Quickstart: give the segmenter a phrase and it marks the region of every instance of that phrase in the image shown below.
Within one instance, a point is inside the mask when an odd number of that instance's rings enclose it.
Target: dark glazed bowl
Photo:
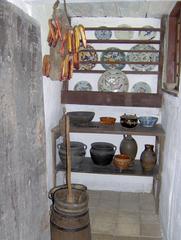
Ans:
[[[128,128],[132,128],[136,127],[138,123],[138,119],[135,113],[135,115],[127,115],[125,114],[120,117],[120,122],[123,127]]]
[[[70,121],[71,124],[80,125],[82,125],[87,124],[91,122],[95,115],[95,112],[83,111],[75,111],[71,112],[68,112],[69,117]]]
[[[104,142],[95,142],[91,144],[91,148],[97,150],[104,151],[108,150],[112,150],[116,151],[117,147],[114,145],[110,143]]]
[[[92,160],[94,163],[94,164],[99,165],[106,166],[104,165],[109,165],[112,161],[115,151],[113,150],[101,151],[93,149],[90,149],[90,153]]]

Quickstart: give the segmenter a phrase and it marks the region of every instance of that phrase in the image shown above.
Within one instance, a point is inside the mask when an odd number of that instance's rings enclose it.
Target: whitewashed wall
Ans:
[[[164,150],[163,163],[162,181],[160,203],[160,217],[162,225],[164,236],[164,240],[180,240],[181,232],[181,203],[180,199],[181,195],[180,193],[181,187],[181,149],[180,145],[181,141],[181,94],[177,97],[172,96],[166,93],[164,93],[162,112],[162,124],[165,130],[166,134]],[[165,42],[164,66],[163,79],[166,80],[166,71],[167,51],[168,47],[167,45],[167,41],[168,27],[166,27]],[[180,90],[181,92],[181,85]]]
[[[59,81],[53,81],[49,78],[45,77],[43,77],[44,98],[45,120],[46,142],[46,160],[45,160],[47,164],[47,186],[49,190],[52,186],[52,150],[51,133],[51,129],[57,125],[62,115],[62,111],[63,107],[60,102],[61,90],[61,84],[63,84]],[[49,54],[49,47],[47,43],[48,25],[48,18],[50,18],[52,14],[52,4],[46,4],[48,3],[42,4],[32,3],[32,17],[33,17],[38,21],[41,26],[42,49],[42,56],[45,54]]]

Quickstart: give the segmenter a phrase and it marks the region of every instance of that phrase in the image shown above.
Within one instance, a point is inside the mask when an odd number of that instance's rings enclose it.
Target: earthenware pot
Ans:
[[[128,128],[132,128],[136,127],[138,123],[138,119],[135,113],[135,115],[129,115],[125,114],[120,117],[120,122],[123,127]]]
[[[113,144],[104,142],[96,142],[91,144],[90,154],[93,162],[98,165],[107,165],[111,163],[114,155],[117,148]]]
[[[130,157],[132,161],[131,165],[135,164],[134,163],[134,162],[137,152],[138,149],[137,144],[134,138],[130,135],[123,135],[123,139],[120,145],[120,152],[121,154],[125,154],[129,156]]]
[[[155,165],[157,160],[156,155],[156,154],[153,149],[154,147],[153,145],[147,144],[145,145],[145,149],[142,153],[140,158],[142,169],[143,167],[144,171],[149,171],[153,170],[153,169]]]

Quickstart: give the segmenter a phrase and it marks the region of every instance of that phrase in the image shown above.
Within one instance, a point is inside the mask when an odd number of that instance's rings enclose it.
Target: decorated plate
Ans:
[[[152,52],[129,52],[127,55],[127,61],[130,62],[158,62],[159,58],[159,57],[158,53]],[[135,71],[150,71],[154,69],[156,65],[142,64],[129,64],[130,68]],[[132,47],[131,50],[145,50],[154,51],[156,50],[153,46],[145,44],[139,44]]]
[[[148,30],[150,31],[139,31],[138,36],[139,39],[142,40],[151,40],[155,38],[157,34],[157,32],[155,31]],[[152,28],[154,27],[150,26],[146,25],[148,26],[143,26],[143,28]]]
[[[86,62],[84,63],[80,63],[80,67],[79,70],[90,70],[94,68],[96,64],[97,59],[98,61],[98,56],[95,50],[91,45],[87,45],[87,46],[85,49],[82,45],[79,49],[79,62]]]
[[[112,31],[108,29],[106,28],[108,27],[102,26],[100,27],[105,29],[104,30],[100,29],[102,30],[96,30],[95,33],[95,37],[100,40],[107,40],[111,39],[112,35]]]
[[[90,83],[86,81],[79,81],[79,82],[75,84],[74,89],[76,91],[92,91],[92,87]]]
[[[101,76],[98,81],[98,91],[105,92],[127,92],[129,87],[129,84],[127,76],[124,73],[117,69],[112,69],[104,72]]]
[[[129,40],[133,38],[134,32],[132,31],[126,31],[118,30],[113,33],[115,33],[115,37],[120,40]],[[124,24],[116,26],[119,28],[132,28],[128,25]]]
[[[118,48],[110,47],[112,48],[109,48],[102,52],[102,53],[100,58],[101,62],[108,62],[113,63],[117,61],[125,61],[125,59],[126,57],[124,52]],[[117,69],[122,70],[125,66],[125,64],[117,63],[119,64],[112,64],[102,63],[103,68],[108,69]]]
[[[140,93],[151,93],[151,87],[145,82],[139,82],[135,84],[134,84],[131,90],[131,92]]]

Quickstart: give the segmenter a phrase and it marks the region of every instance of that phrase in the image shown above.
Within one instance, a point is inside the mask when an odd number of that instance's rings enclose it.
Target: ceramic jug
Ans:
[[[131,159],[132,160],[132,164],[133,166],[134,162],[137,152],[137,148],[138,150],[137,144],[134,138],[130,135],[123,135],[124,138],[123,139],[120,145],[120,153],[128,155]]]
[[[153,145],[147,144],[146,143],[145,148],[141,155],[140,159],[142,167],[144,170],[145,171],[149,171],[153,170],[153,169],[155,165],[157,160],[156,155],[156,154],[153,149],[154,147]]]

